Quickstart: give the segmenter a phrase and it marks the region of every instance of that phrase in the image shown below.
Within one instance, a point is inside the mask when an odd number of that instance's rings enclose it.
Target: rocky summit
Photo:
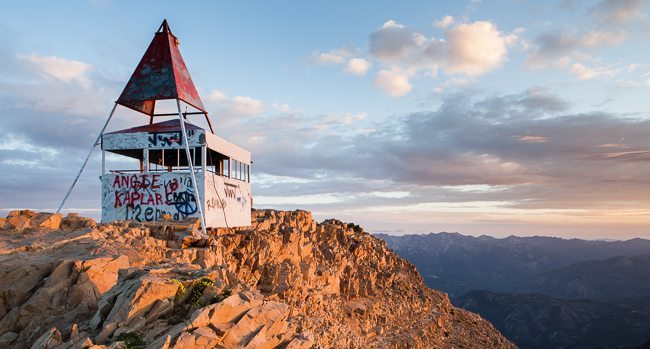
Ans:
[[[477,315],[452,306],[446,294],[429,289],[414,267],[387,248],[383,240],[377,239],[355,225],[333,220],[317,223],[309,212],[255,210],[252,227],[212,230],[208,238],[199,236],[199,220],[151,222],[123,221],[103,224],[72,214],[65,217],[56,214],[14,211],[0,222],[0,348],[400,348],[514,348],[490,323]]]

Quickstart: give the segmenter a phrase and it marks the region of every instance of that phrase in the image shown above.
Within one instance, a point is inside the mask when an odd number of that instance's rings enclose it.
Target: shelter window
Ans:
[[[149,149],[148,155],[149,165],[149,171],[156,172],[189,171],[189,162],[188,162],[186,150],[180,148],[178,149]],[[202,149],[199,147],[195,148],[190,148],[190,157],[195,167],[202,166]]]
[[[244,182],[248,182],[248,165],[244,164]]]
[[[232,178],[235,179],[239,179],[239,161],[233,159],[232,162]]]
[[[230,160],[227,156],[216,151],[208,148],[206,156],[206,171],[211,172],[218,175],[229,177],[231,171],[229,166],[230,164]]]
[[[223,175],[227,177],[230,177],[230,162],[228,158],[224,158],[222,162]]]

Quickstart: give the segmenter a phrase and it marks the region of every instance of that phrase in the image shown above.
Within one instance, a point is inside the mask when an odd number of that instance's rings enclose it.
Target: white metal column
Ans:
[[[199,193],[199,189],[197,183],[189,147],[188,139],[185,127],[180,104],[180,100],[178,98],[177,103],[179,120],[181,127],[183,139],[185,146],[186,154],[188,162],[190,169],[192,184],[194,188],[194,194],[199,212],[200,216],[201,223],[203,236],[206,237],[207,235],[205,220],[202,207],[201,197]]]
[[[146,173],[150,172],[149,171],[149,150],[150,149],[147,148],[143,149],[143,161],[144,163],[143,170]]]
[[[207,163],[207,149],[208,149],[206,145],[204,145],[200,148],[202,149],[201,156],[202,170],[204,174],[206,173]]]

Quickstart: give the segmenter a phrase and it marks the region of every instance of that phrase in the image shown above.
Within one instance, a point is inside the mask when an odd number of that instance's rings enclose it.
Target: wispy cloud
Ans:
[[[212,106],[222,114],[237,116],[253,116],[258,115],[263,112],[264,108],[263,102],[254,98],[247,96],[239,96],[229,97],[219,90],[213,90],[208,93],[205,101]]]
[[[46,55],[40,55],[32,53],[24,55],[23,54],[17,55],[18,59],[27,63],[41,73],[43,76],[56,79],[65,82],[76,82],[87,88],[90,88],[90,80],[87,75],[91,69],[91,65],[80,61],[64,59],[59,57]]]
[[[590,10],[592,15],[605,22],[611,24],[618,24],[632,20],[645,18],[645,16],[642,12],[642,5],[647,2],[644,0],[602,0]]]

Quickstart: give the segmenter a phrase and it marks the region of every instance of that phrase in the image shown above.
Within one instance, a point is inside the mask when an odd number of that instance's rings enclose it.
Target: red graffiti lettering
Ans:
[[[153,176],[152,174],[151,188],[155,190],[160,188],[159,179],[160,175],[158,174],[154,174]]]
[[[117,208],[122,206],[123,205],[120,201],[120,198],[121,194],[116,189],[115,194],[115,198],[114,207]]]
[[[113,184],[113,188],[115,188],[117,186],[119,188],[121,188],[120,183],[120,177],[118,176],[116,176]]]

